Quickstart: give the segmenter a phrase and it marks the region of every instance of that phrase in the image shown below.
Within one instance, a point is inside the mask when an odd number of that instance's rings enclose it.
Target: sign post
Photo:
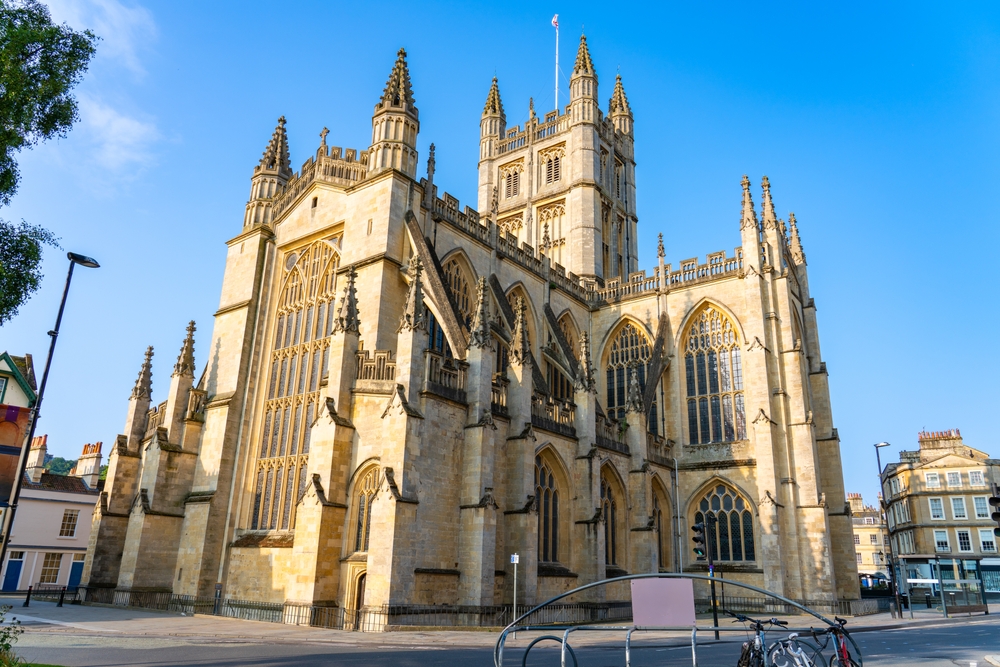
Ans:
[[[514,566],[513,593],[513,601],[512,622],[518,618],[516,602],[517,600],[517,566],[519,562],[519,554],[515,553],[510,556],[510,561]],[[516,631],[512,637],[516,640]]]

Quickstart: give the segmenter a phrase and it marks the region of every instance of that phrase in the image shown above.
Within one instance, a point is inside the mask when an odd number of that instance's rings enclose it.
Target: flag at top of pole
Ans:
[[[555,28],[556,40],[555,65],[555,104],[556,112],[558,113],[559,104],[558,103],[558,81],[559,77],[558,54],[558,37],[559,31],[558,14],[555,14],[552,19],[551,24]]]

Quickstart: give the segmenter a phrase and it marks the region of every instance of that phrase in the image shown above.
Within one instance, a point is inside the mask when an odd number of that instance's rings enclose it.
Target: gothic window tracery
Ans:
[[[516,162],[500,167],[500,178],[505,199],[515,198],[519,195],[520,177],[523,170],[523,161]]]
[[[561,161],[565,154],[565,145],[561,144],[539,152],[539,162],[541,169],[541,176],[545,184],[551,184],[561,180]]]
[[[741,351],[738,334],[730,319],[717,308],[706,306],[691,319],[684,342],[689,441],[693,444],[737,441],[747,438],[743,385]]]
[[[640,388],[644,393],[646,384],[648,367],[651,359],[651,341],[633,322],[626,322],[612,340],[606,366],[606,376],[607,414],[620,422],[625,420],[627,395],[630,370],[634,365],[637,371]],[[657,401],[655,397],[648,416],[648,431],[657,435],[659,429]]]
[[[559,494],[551,465],[541,456],[535,456],[535,489],[539,512],[538,529],[538,553],[540,562],[558,562],[559,530],[558,514],[559,510]]]
[[[713,528],[710,521],[706,523],[707,548],[712,549],[713,561],[756,561],[752,504],[728,484],[718,483],[707,491],[699,501],[694,518],[695,523],[704,523],[707,515],[714,515],[717,520]]]
[[[473,302],[471,302],[473,290],[468,277],[459,259],[455,257],[448,261],[443,269],[449,290],[457,308],[462,321],[467,327],[471,323]]]
[[[354,546],[354,552],[367,552],[369,547],[371,524],[372,505],[378,490],[379,476],[379,471],[378,467],[373,467],[365,475],[357,486],[355,495],[356,503]]]
[[[618,503],[612,488],[612,483],[602,471],[600,490],[602,513],[604,521],[605,545],[605,564],[617,566],[619,523],[619,510]]]
[[[657,535],[657,554],[658,568],[665,568],[665,550],[664,541],[665,537],[663,529],[663,511],[661,506],[659,494],[654,490],[652,497],[652,515]]]
[[[272,325],[273,333],[262,423],[257,434],[254,494],[249,523],[252,530],[287,530],[295,527],[294,506],[306,483],[310,428],[318,411],[320,379],[326,371],[329,337],[335,315],[336,273],[339,263],[339,253],[329,241],[320,241],[285,254],[281,272],[284,285],[279,295]]]

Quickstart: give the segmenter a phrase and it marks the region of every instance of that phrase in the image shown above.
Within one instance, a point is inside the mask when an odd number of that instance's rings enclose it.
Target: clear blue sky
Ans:
[[[202,364],[219,295],[227,239],[239,233],[252,172],[280,114],[286,116],[296,170],[317,147],[319,130],[330,127],[329,144],[364,149],[370,139],[370,116],[399,47],[406,46],[421,123],[421,163],[430,142],[437,143],[437,183],[465,203],[475,205],[479,118],[491,78],[496,73],[510,124],[524,121],[530,95],[541,113],[553,107],[553,13],[560,12],[562,70],[570,73],[581,26],[585,27],[606,103],[619,67],[635,116],[641,268],[652,267],[656,233],[664,232],[669,262],[739,245],[740,176],[769,176],[780,217],[794,210],[800,223],[843,451],[847,489],[875,494],[874,442],[887,440],[895,446],[885,454],[915,447],[918,430],[960,427],[968,444],[1000,456],[995,424],[997,359],[989,341],[998,328],[996,263],[1000,140],[1000,10],[995,3],[783,3],[652,3],[647,6],[598,3],[538,4],[185,2],[137,3],[115,0],[57,0],[53,12],[76,27],[91,27],[105,39],[80,91],[82,120],[68,138],[20,155],[23,183],[13,205],[0,216],[43,224],[62,237],[64,248],[98,257],[104,268],[76,273],[38,433],[50,433],[50,452],[75,458],[86,441],[112,442],[123,426],[128,395],[147,345],[155,345],[154,401],[163,400],[188,319],[198,321],[196,356]],[[67,264],[63,252],[47,252],[43,289],[0,334],[0,349],[33,353],[40,374]]]

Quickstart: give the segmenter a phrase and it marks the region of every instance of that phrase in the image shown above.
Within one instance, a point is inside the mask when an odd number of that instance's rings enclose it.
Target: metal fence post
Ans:
[[[66,590],[65,586],[61,588],[59,598],[57,605],[57,607],[61,607],[63,606],[64,598]]]
[[[23,607],[29,607],[32,591],[33,586],[29,586],[28,589],[27,593],[26,598],[23,604]]]

